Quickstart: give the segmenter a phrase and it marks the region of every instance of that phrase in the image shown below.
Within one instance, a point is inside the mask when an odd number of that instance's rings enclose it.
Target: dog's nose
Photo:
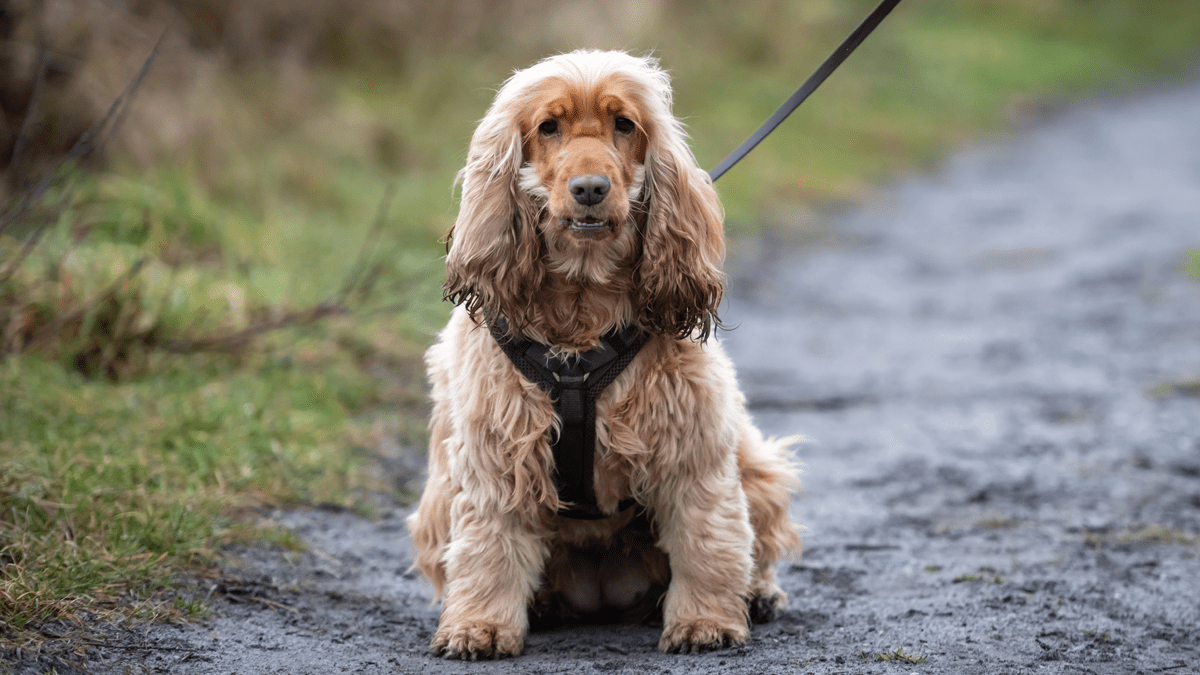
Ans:
[[[585,206],[591,206],[602,202],[611,188],[611,183],[606,177],[599,175],[583,175],[572,178],[568,183],[568,187],[572,195],[577,202]]]

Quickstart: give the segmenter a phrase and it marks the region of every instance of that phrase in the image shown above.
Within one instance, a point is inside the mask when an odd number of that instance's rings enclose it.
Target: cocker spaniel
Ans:
[[[444,604],[430,648],[447,657],[473,658],[520,654],[531,620],[622,618],[662,611],[661,651],[691,651],[745,643],[751,621],[770,620],[787,602],[776,582],[776,563],[801,543],[789,511],[798,471],[789,459],[789,439],[765,439],[752,423],[728,357],[710,336],[723,293],[723,211],[708,176],[698,166],[673,111],[669,77],[653,60],[617,52],[579,51],[546,59],[510,77],[474,133],[463,171],[460,212],[450,232],[445,294],[458,305],[426,357],[433,398],[428,483],[409,524],[416,549],[415,565],[431,582]],[[520,358],[561,366],[610,358],[615,334],[641,345],[621,371],[593,395],[589,416],[574,412],[576,443],[584,443],[583,476],[568,486],[555,459],[565,436],[568,378],[560,373],[537,383],[516,366]]]

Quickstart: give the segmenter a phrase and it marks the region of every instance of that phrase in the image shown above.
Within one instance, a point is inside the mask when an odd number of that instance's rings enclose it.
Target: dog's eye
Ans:
[[[558,131],[558,123],[554,120],[547,120],[539,125],[539,132],[547,136],[556,134]]]
[[[634,122],[627,118],[623,117],[617,117],[615,120],[615,127],[618,132],[625,133],[629,133],[634,130],[635,126]]]

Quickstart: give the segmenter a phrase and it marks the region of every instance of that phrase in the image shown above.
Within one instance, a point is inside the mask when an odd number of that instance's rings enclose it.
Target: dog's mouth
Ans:
[[[594,218],[586,217],[581,219],[561,218],[559,222],[560,227],[578,233],[590,235],[606,232],[615,229],[615,222],[612,220],[605,220]]]

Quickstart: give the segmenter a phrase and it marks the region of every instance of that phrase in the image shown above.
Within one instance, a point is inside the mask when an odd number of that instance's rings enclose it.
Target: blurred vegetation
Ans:
[[[268,503],[327,503],[366,511],[380,499],[411,498],[378,468],[395,449],[423,443],[425,409],[420,354],[449,311],[440,301],[442,243],[455,209],[451,185],[474,124],[507,74],[547,54],[587,46],[654,52],[674,75],[677,113],[687,121],[700,162],[711,168],[766,118],[872,8],[875,0],[541,2],[513,0],[406,3],[384,0],[0,0],[0,543],[0,645],[39,648],[47,621],[183,619],[201,610],[169,594],[180,573],[210,569],[224,544],[261,539],[287,542],[286,534],[255,528],[254,511]],[[928,166],[947,150],[1037,118],[1070,99],[1134,87],[1185,73],[1198,55],[1200,16],[1190,0],[908,0],[810,101],[719,184],[731,231],[804,226],[809,210],[864,197],[871,184],[901,169]],[[155,61],[128,109],[107,113],[158,42]]]
[[[1184,258],[1184,266],[1189,275],[1195,279],[1200,280],[1200,249],[1186,251]]]

